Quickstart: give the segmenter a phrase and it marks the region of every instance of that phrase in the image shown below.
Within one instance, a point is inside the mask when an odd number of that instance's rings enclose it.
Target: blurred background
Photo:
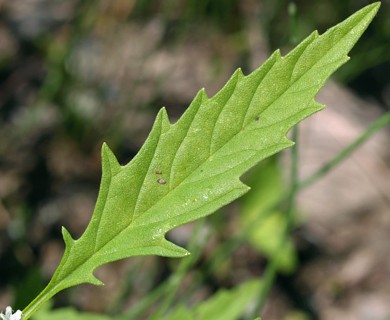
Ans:
[[[372,1],[360,0],[330,1],[296,0],[297,21],[291,21],[288,11],[292,1],[250,0],[0,0],[0,307],[23,308],[48,282],[63,253],[61,226],[66,226],[75,239],[81,235],[89,221],[98,192],[101,170],[100,147],[106,141],[123,165],[138,152],[148,134],[157,111],[165,105],[173,123],[182,114],[200,88],[205,88],[209,96],[215,95],[238,66],[247,74],[255,69],[278,47],[284,54],[316,28],[321,33]],[[390,131],[384,130],[333,172],[300,194],[296,226],[286,258],[264,310],[264,319],[390,319],[390,168]],[[372,24],[350,54],[352,60],[340,69],[317,98],[329,108],[302,124],[300,131],[300,175],[306,176],[347,145],[374,120],[390,108],[390,1],[386,0]],[[258,234],[241,240],[232,253],[213,267],[204,267],[213,258],[218,246],[236,233],[253,218],[243,218],[260,212],[267,195],[263,193],[271,183],[278,194],[282,190],[288,156],[271,160],[246,176],[256,192],[206,219],[207,245],[186,281],[199,283],[187,298],[191,304],[203,300],[217,289],[233,287],[244,280],[260,276],[272,252],[269,243],[283,216],[268,221]],[[141,257],[112,264],[97,271],[106,284],[103,288],[84,286],[67,290],[56,297],[54,307],[72,305],[82,310],[114,314],[132,306],[167,277],[177,265],[177,261],[156,257]],[[173,240],[186,246],[193,228],[190,224],[171,234]]]

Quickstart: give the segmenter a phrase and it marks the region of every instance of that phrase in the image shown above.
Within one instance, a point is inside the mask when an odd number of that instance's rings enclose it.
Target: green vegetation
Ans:
[[[298,180],[297,169],[298,155],[293,147],[290,186],[284,187],[276,158],[266,159],[247,179],[253,190],[239,178],[259,162],[294,144],[286,136],[289,130],[305,118],[322,109],[315,97],[331,74],[349,59],[348,53],[368,26],[379,8],[379,2],[364,8],[321,35],[315,31],[284,57],[276,50],[262,66],[245,77],[239,68],[218,93],[209,98],[204,90],[200,90],[184,114],[172,125],[164,108],[158,113],[151,132],[140,150],[128,164],[122,166],[106,144],[102,148],[102,176],[99,194],[91,220],[83,234],[75,240],[64,227],[62,232],[66,247],[64,255],[50,282],[23,311],[23,319],[33,318],[38,320],[53,319],[137,319],[145,317],[145,310],[151,310],[150,319],[237,319],[241,317],[252,319],[259,315],[277,272],[291,273],[299,263],[290,233],[299,220],[296,216],[295,200],[299,191],[318,179],[335,166],[372,135],[390,122],[389,113],[379,119],[357,140],[317,172],[303,181]],[[217,267],[223,269],[223,261],[242,242],[247,242],[268,259],[269,263],[262,277],[244,283],[228,290],[218,288],[209,299],[190,309],[183,300],[173,303],[185,275],[197,262],[206,243],[199,245],[198,241],[203,229],[202,221],[196,222],[187,251],[166,238],[168,232],[184,224],[204,218],[249,192],[242,200],[242,210],[237,234],[228,234],[228,239],[213,254],[213,258],[205,268],[212,275]],[[181,258],[176,270],[163,282],[148,293],[137,304],[124,313],[114,309],[109,317],[79,312],[72,308],[54,309],[43,307],[54,295],[67,288],[82,284],[103,284],[94,273],[97,268],[107,263],[131,257],[147,255]],[[66,56],[68,48],[60,45],[50,48],[50,64],[57,73],[49,73],[41,92],[42,96],[57,101],[65,101],[64,119],[72,128],[72,134],[83,137],[85,142],[93,131],[88,124],[88,114],[77,114],[77,110],[71,108],[65,93],[70,88],[65,87],[67,70],[53,67]],[[138,1],[134,11],[137,18],[147,13],[147,2]],[[89,27],[84,20],[78,20],[73,33]],[[201,7],[189,7],[187,14],[195,18]],[[203,275],[195,273],[193,285],[198,285]],[[207,1],[198,1],[208,8],[214,12]],[[86,10],[93,17],[93,10],[87,6]],[[165,8],[163,12],[172,13],[171,8]],[[226,7],[234,5],[235,1],[229,1]],[[297,141],[296,128],[292,140]],[[113,130],[113,137],[121,133]]]

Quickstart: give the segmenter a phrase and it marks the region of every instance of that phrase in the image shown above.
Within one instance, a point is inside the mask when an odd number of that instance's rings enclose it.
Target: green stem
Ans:
[[[385,126],[390,124],[390,112],[383,115],[372,123],[356,140],[340,152],[316,171],[306,178],[299,182],[296,186],[298,192],[310,186],[331,170],[333,169],[352,154],[357,149],[365,142],[371,138],[374,134],[385,127]],[[206,265],[206,268],[212,270],[223,261],[225,261],[240,244],[246,240],[246,234],[250,234],[257,224],[250,224],[233,237],[221,245],[215,253],[214,258],[210,263]],[[287,201],[291,190],[288,190],[281,194],[278,200],[277,200],[262,212],[261,219],[264,219],[283,203]]]
[[[347,158],[359,147],[369,139],[374,134],[378,131],[383,128],[390,123],[390,112],[387,112],[371,124],[357,139],[345,148],[340,152],[333,158],[322,166],[308,177],[302,180],[298,185],[298,189],[301,190],[306,188],[312,184],[331,170],[338,165]]]
[[[196,223],[194,232],[192,234],[189,245],[189,250],[194,253],[190,256],[181,260],[179,265],[176,271],[173,275],[169,280],[169,285],[165,288],[167,289],[165,298],[161,305],[159,309],[153,316],[151,319],[161,319],[163,315],[167,312],[170,306],[171,306],[179,288],[181,283],[187,272],[193,265],[197,260],[201,251],[202,251],[197,244],[199,238],[199,234],[204,225],[205,221],[204,218]]]
[[[115,316],[114,319],[119,320],[140,319],[142,314],[143,313],[153,304],[158,300],[161,299],[169,286],[169,280],[164,282],[159,286],[155,289],[149,293],[139,302],[133,307],[122,315],[118,316]]]
[[[282,252],[284,247],[287,242],[294,223],[294,210],[296,203],[296,198],[298,191],[299,171],[298,132],[298,126],[293,127],[292,140],[296,142],[291,151],[290,185],[289,192],[287,199],[286,218],[286,222],[283,233],[278,245],[278,249],[268,265],[262,278],[263,284],[260,289],[259,298],[256,307],[252,316],[257,316],[261,311],[264,305],[277,273],[280,254],[278,253]]]
[[[332,159],[304,180],[298,183],[298,172],[296,166],[298,162],[298,155],[296,146],[294,146],[292,153],[291,183],[289,192],[287,196],[288,205],[287,212],[287,222],[283,238],[280,242],[280,247],[284,244],[288,237],[292,226],[292,211],[295,204],[295,199],[298,192],[312,184],[351,155],[353,151],[354,151],[371,137],[375,133],[390,123],[390,112],[389,111],[371,124],[355,141],[341,151]],[[264,274],[263,280],[264,282],[255,313],[256,314],[260,313],[273,283],[277,270],[277,264],[278,256],[276,255],[270,262]],[[282,199],[286,199],[286,196],[281,198]],[[296,141],[296,137],[292,139]]]
[[[58,285],[53,287],[50,281],[49,283],[39,294],[22,312],[22,320],[26,320],[30,318],[42,305],[48,301],[57,293],[61,290]]]
[[[292,141],[296,141],[291,151],[290,183],[289,191],[287,197],[286,222],[282,236],[279,241],[278,248],[275,255],[271,259],[262,278],[263,284],[260,289],[258,300],[252,316],[256,317],[261,311],[264,305],[277,273],[279,258],[284,246],[287,242],[294,223],[294,219],[293,215],[296,202],[296,197],[298,193],[299,173],[299,152],[298,148],[299,136],[298,124],[292,129]],[[290,1],[288,9],[290,24],[290,31],[289,40],[290,44],[295,45],[297,42],[297,31],[298,21],[297,8],[294,2]],[[279,200],[277,203],[280,204]]]

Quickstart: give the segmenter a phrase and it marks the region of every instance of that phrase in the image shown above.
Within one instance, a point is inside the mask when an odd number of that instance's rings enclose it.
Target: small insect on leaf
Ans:
[[[155,172],[155,174],[162,174],[162,171],[160,169],[156,169]]]
[[[166,181],[163,179],[161,178],[156,181],[160,184],[166,184]]]

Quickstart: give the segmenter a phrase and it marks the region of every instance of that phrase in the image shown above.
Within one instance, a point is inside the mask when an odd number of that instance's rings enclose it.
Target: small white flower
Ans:
[[[1,313],[0,314],[0,318],[3,320],[21,320],[22,318],[22,312],[19,310],[17,310],[13,315],[12,310],[12,309],[9,305],[6,309],[5,314]]]

